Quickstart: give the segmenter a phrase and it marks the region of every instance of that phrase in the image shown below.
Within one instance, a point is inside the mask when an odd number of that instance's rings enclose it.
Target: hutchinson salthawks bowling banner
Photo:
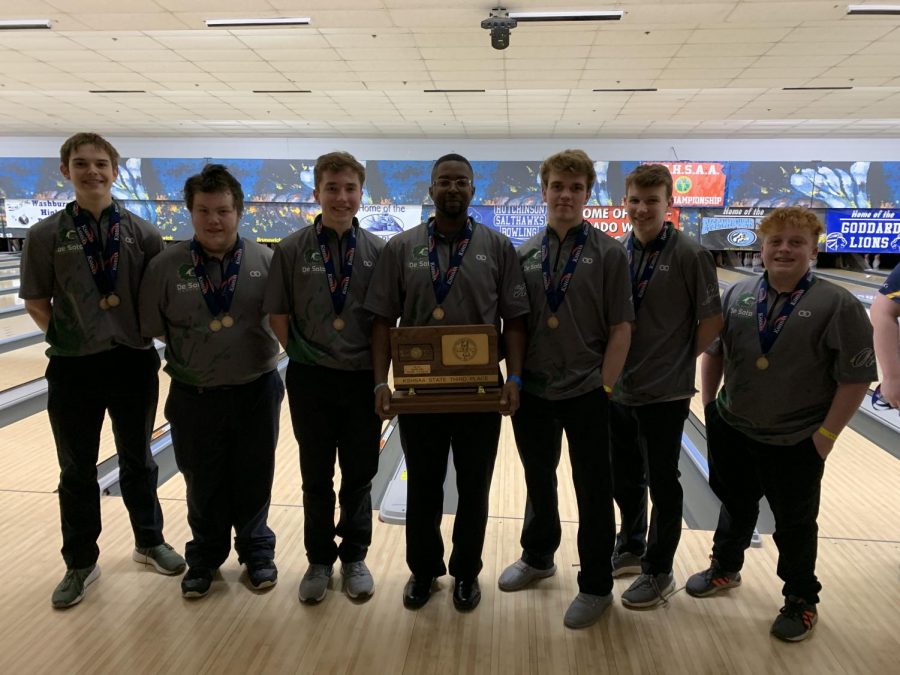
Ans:
[[[889,209],[855,209],[851,210],[829,210],[826,214],[826,251],[838,253],[900,253],[900,211]]]

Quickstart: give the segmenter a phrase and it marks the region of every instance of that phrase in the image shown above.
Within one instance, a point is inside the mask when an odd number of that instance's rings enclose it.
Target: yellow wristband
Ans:
[[[837,441],[838,435],[830,431],[823,426],[819,426],[818,433],[832,441]]]
[[[611,396],[613,392],[613,388],[611,386],[603,384],[603,389],[607,395],[607,396]]]

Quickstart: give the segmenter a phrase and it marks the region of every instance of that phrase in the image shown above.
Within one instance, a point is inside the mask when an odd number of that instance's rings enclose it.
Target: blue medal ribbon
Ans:
[[[639,279],[634,264],[634,237],[637,236],[633,233],[625,240],[632,283],[632,297],[635,314],[637,313],[657,264],[660,255],[671,235],[670,224],[666,222],[655,238],[646,248],[650,253]]]
[[[339,317],[342,312],[346,301],[352,273],[356,246],[356,230],[357,222],[354,218],[348,234],[348,242],[346,251],[343,257],[343,264],[342,269],[343,277],[339,282],[323,225],[321,215],[315,218],[314,226],[320,251],[322,255],[326,278],[335,314]]]
[[[473,236],[472,218],[467,218],[461,239],[449,261],[447,273],[442,277],[434,233],[435,229],[433,217],[427,224],[428,244],[428,253],[429,263],[435,297],[438,305],[442,304],[454,282],[463,261],[464,256]]]
[[[546,227],[541,246],[541,260],[543,283],[544,289],[548,304],[552,313],[556,314],[563,302],[574,272],[579,261],[587,238],[590,225],[587,221],[583,221],[580,230],[577,235],[567,262],[560,277],[556,288],[553,287],[549,260],[550,256],[549,234],[550,228]]]
[[[238,236],[237,241],[231,252],[231,258],[223,278],[217,288],[211,281],[205,269],[203,262],[202,249],[199,243],[195,238],[190,241],[190,252],[195,275],[199,284],[202,296],[210,312],[214,318],[223,313],[227,314],[230,310],[235,292],[244,250],[244,241]]]
[[[768,295],[769,287],[766,274],[762,276],[757,296],[757,324],[761,349],[763,356],[768,354],[790,315],[811,284],[813,277],[811,268],[800,280],[790,296],[785,302],[775,320],[771,322],[768,319]]]
[[[91,219],[88,213],[80,208],[76,201],[70,204],[76,233],[85,255],[91,275],[100,294],[104,297],[115,292],[120,251],[120,231],[121,215],[117,204],[113,200],[109,215],[107,237],[103,251],[97,235],[91,225]]]

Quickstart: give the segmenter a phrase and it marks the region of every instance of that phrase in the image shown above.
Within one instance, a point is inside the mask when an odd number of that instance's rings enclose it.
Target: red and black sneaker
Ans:
[[[742,585],[740,571],[730,572],[720,567],[716,559],[711,557],[711,564],[708,569],[693,575],[688,579],[685,587],[688,594],[695,597],[707,597],[721,591]]]
[[[779,639],[792,642],[801,641],[810,636],[817,622],[817,610],[815,605],[807,603],[804,599],[794,596],[788,596],[783,607],[773,623],[770,632]]]

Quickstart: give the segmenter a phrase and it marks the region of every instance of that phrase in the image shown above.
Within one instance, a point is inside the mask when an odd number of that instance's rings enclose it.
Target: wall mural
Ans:
[[[712,248],[754,249],[755,223],[769,209],[793,204],[821,210],[828,229],[828,251],[894,251],[900,229],[895,213],[900,209],[900,162],[663,162],[675,177],[675,208],[669,217],[687,234]],[[318,211],[313,194],[313,159],[280,160],[250,159],[122,158],[112,195],[158,228],[166,239],[187,239],[191,232],[190,219],[182,201],[183,180],[201,170],[206,161],[225,164],[241,182],[245,193],[245,211],[241,225],[241,235],[264,242],[275,242],[312,221]],[[540,188],[540,161],[477,161],[473,163],[476,187],[471,214],[519,244],[544,227],[546,215]],[[366,162],[367,177],[359,217],[363,226],[386,238],[415,225],[433,210],[428,191],[432,161],[373,160]],[[0,223],[5,237],[20,237],[33,224],[75,198],[70,185],[60,176],[58,158],[0,158]],[[597,177],[584,217],[614,237],[631,230],[621,207],[625,177],[640,161],[595,161]]]

